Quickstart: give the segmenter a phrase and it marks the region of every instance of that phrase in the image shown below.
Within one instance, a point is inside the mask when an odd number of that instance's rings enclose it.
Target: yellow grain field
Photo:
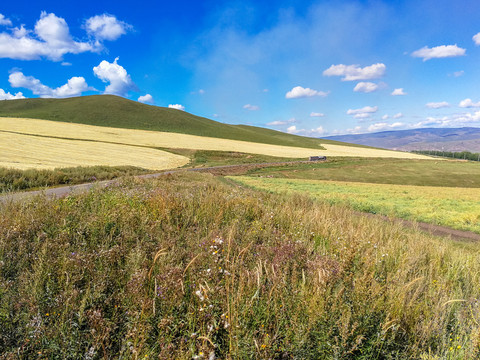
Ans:
[[[10,118],[0,118],[0,131],[8,131],[20,133],[98,141],[166,148],[180,148],[202,150],[232,151],[273,156],[297,158],[306,157],[313,155],[338,156],[367,157],[406,158],[429,159],[427,157],[415,154],[401,152],[324,144],[325,150],[319,150],[273,145],[206,137],[174,133],[114,128],[32,119]]]
[[[155,170],[169,169],[182,166],[189,162],[189,158],[159,150],[134,146],[113,144],[99,142],[59,139],[9,133],[0,131],[0,167],[23,169],[33,168],[42,169],[51,169],[59,167],[68,167],[102,165],[115,166],[128,165]]]

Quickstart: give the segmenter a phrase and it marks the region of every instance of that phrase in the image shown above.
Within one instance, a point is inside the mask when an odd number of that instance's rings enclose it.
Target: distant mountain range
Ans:
[[[407,130],[389,131],[365,134],[333,136],[325,138],[326,139],[376,147],[405,151],[416,150],[461,151],[480,152],[480,128],[468,127],[462,128],[427,128]]]

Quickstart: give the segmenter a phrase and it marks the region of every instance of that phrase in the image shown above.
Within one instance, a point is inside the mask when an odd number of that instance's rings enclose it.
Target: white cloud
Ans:
[[[291,125],[293,126],[288,127],[286,131],[291,134],[301,135],[306,136],[317,136],[321,135],[325,133],[325,131],[322,126],[317,127],[319,128],[307,130],[308,129],[297,129],[295,125]]]
[[[122,35],[126,34],[126,32],[132,28],[132,26],[122,21],[118,20],[115,16],[107,14],[93,16],[85,21],[85,28],[87,33],[91,35],[100,41],[104,40],[108,40],[112,41],[118,39]]]
[[[260,110],[260,107],[256,105],[247,104],[243,106],[243,109],[246,109],[251,111],[255,111]]]
[[[12,87],[19,88],[19,87],[29,89],[35,95],[45,98],[59,98],[77,96],[81,95],[84,92],[95,89],[88,86],[84,78],[82,77],[71,77],[66,84],[54,89],[42,84],[41,81],[31,76],[26,76],[21,72],[17,71],[10,74],[9,81]]]
[[[26,98],[24,97],[22,92],[18,92],[13,95],[9,92],[6,92],[2,89],[0,89],[0,100],[11,100],[18,99],[22,99]]]
[[[185,107],[183,105],[179,104],[170,104],[169,103],[168,108],[184,111],[185,109]]]
[[[328,92],[319,91],[308,88],[304,88],[300,86],[296,86],[291,90],[286,93],[285,98],[289,99],[300,98],[318,96],[324,97],[328,95]]]
[[[472,38],[475,43],[477,46],[480,45],[480,32],[478,33],[477,34],[472,37],[474,38]]]
[[[354,88],[354,92],[360,92],[369,93],[374,91],[378,89],[378,85],[374,83],[370,82],[359,82]]]
[[[476,107],[480,107],[480,101],[475,103],[469,98],[463,100],[459,103],[459,107],[466,108]]]
[[[395,88],[391,94],[393,96],[400,96],[405,95],[408,93],[404,92],[403,88],[396,88],[396,90]]]
[[[453,76],[455,77],[459,77],[464,75],[464,71],[462,70],[460,71],[453,72]]]
[[[290,123],[296,123],[297,121],[297,119],[295,118],[290,118],[289,120],[283,121],[273,121],[266,124],[268,126],[279,126],[286,125]]]
[[[378,106],[370,107],[372,106],[366,106],[360,109],[349,109],[347,112],[348,115],[353,115],[367,113],[374,113],[378,111]]]
[[[398,113],[394,115],[393,116],[394,119],[398,119],[403,117],[403,114],[402,113]]]
[[[310,117],[324,117],[325,115],[324,113],[312,112],[311,111]]]
[[[106,83],[111,83],[106,86],[104,94],[126,95],[127,92],[135,87],[135,85],[132,81],[130,76],[125,69],[120,65],[117,62],[119,58],[117,57],[112,64],[108,62],[109,61],[104,60],[97,66],[93,68],[94,75]]]
[[[428,108],[436,109],[449,107],[451,105],[447,102],[443,101],[444,102],[430,102],[425,105]]]
[[[370,117],[372,115],[369,113],[357,113],[359,114],[355,114],[354,117],[356,119],[365,119]]]
[[[331,65],[330,68],[326,69],[323,73],[324,76],[343,76],[342,81],[349,81],[366,80],[379,78],[385,74],[386,66],[382,63],[378,63],[362,68],[358,65],[346,65],[342,64],[336,65]]]
[[[387,120],[389,117],[390,116],[386,114],[382,116],[382,120]]]
[[[362,132],[362,127],[360,126],[355,126],[357,127],[347,129],[346,132],[350,134],[358,134]]]
[[[141,96],[138,98],[138,102],[147,103],[153,104],[154,102],[153,98],[150,94],[146,94],[146,95]]]
[[[23,26],[12,29],[10,34],[4,32],[0,34],[0,58],[7,58],[23,60],[32,60],[39,59],[43,57],[56,61],[62,60],[63,55],[69,53],[76,54],[89,51],[92,52],[100,50],[100,47],[88,42],[78,42],[74,40],[70,34],[68,25],[64,19],[59,17],[52,13],[42,12],[40,18],[36,23],[33,31],[27,30]]]
[[[446,116],[439,118],[432,117],[428,117],[424,120],[412,125],[412,127],[416,128],[436,126],[439,127],[458,127],[471,125],[473,123],[480,124],[480,111],[473,113],[469,113],[455,114],[451,116]]]
[[[198,93],[201,95],[205,94],[205,90],[203,89],[199,89]]]
[[[12,24],[11,20],[7,18],[2,14],[0,14],[0,25],[7,26],[12,26]]]
[[[425,61],[435,58],[440,58],[453,57],[464,56],[466,52],[466,49],[460,48],[456,45],[442,45],[436,47],[430,48],[426,47],[426,46],[420,49],[413,52],[410,56],[421,58]]]
[[[403,127],[405,126],[405,124],[400,122],[396,122],[392,124],[389,124],[385,122],[380,122],[382,123],[378,123],[370,125],[367,130],[370,132],[376,132],[380,131],[391,130]]]

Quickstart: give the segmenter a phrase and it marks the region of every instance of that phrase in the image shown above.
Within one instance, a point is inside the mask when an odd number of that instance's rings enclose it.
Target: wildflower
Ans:
[[[458,344],[457,349],[460,349],[461,347],[461,345],[459,345]]]
[[[263,349],[267,348],[266,347],[266,344],[262,344],[261,347]]]
[[[204,301],[205,299],[201,291],[199,290],[198,290],[194,293],[199,297],[200,301]]]

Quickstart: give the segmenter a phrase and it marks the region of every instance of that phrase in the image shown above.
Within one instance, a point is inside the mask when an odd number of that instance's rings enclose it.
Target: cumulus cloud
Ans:
[[[25,98],[22,92],[18,92],[13,95],[9,92],[6,92],[2,89],[0,89],[0,100],[8,100],[23,99]]]
[[[300,98],[319,96],[324,97],[328,95],[328,92],[319,91],[308,88],[304,88],[300,86],[296,86],[291,90],[286,93],[285,98],[289,99]]]
[[[342,81],[348,81],[367,80],[379,78],[385,74],[386,66],[382,63],[378,63],[362,68],[358,65],[346,65],[342,64],[336,65],[332,65],[327,69],[323,73],[324,76],[343,76]]]
[[[2,14],[0,14],[0,25],[7,26],[12,26],[12,24],[11,20],[7,18]]]
[[[251,111],[255,111],[260,110],[260,107],[256,105],[247,104],[243,106],[243,109],[246,109]]]
[[[473,123],[480,123],[480,111],[473,113],[469,113],[455,114],[451,116],[446,116],[439,118],[431,117],[427,117],[426,120],[421,121],[413,125],[412,127],[418,128],[430,126],[445,127],[452,127],[467,126]]]
[[[480,45],[480,32],[478,33],[477,34],[472,37],[474,38],[472,38],[475,43],[477,46]]]
[[[469,98],[468,98],[461,101],[460,100],[459,107],[466,108],[476,107],[480,107],[480,101],[475,103]]]
[[[97,77],[106,83],[111,83],[106,86],[104,94],[108,94],[125,95],[130,90],[135,88],[135,85],[131,79],[130,75],[127,72],[122,66],[117,63],[120,58],[116,57],[113,63],[109,63],[108,61],[104,60],[97,66],[93,68],[93,71],[96,77]]]
[[[12,29],[10,33],[0,33],[0,58],[7,58],[23,60],[32,60],[39,59],[43,57],[56,61],[60,61],[65,54],[69,53],[76,54],[89,51],[91,52],[98,51],[100,48],[88,42],[79,42],[74,40],[70,34],[69,28],[65,20],[51,13],[42,12],[40,18],[36,23],[33,31],[27,30],[23,26]]]
[[[324,117],[325,115],[324,113],[312,112],[310,113],[310,117]]]
[[[41,81],[32,76],[26,76],[21,72],[17,71],[10,74],[9,81],[12,87],[17,88],[25,88],[30,90],[35,95],[45,98],[60,98],[78,96],[87,91],[95,89],[88,86],[88,85],[83,77],[73,77],[69,79],[67,83],[54,89],[42,84]]]
[[[403,88],[396,88],[396,90],[395,88],[391,94],[393,96],[402,96],[407,94],[408,93],[404,92]]]
[[[185,109],[185,107],[183,105],[179,104],[170,104],[169,103],[168,108],[184,111]]]
[[[122,35],[126,34],[128,30],[132,29],[132,26],[122,21],[118,20],[115,16],[107,14],[97,15],[87,19],[84,26],[88,34],[89,34],[95,38],[99,41],[107,40],[112,41],[118,39]]]
[[[378,85],[374,83],[370,82],[359,82],[354,88],[354,92],[358,92],[369,93],[377,90],[378,89]]]
[[[288,127],[286,131],[291,134],[301,135],[306,136],[319,136],[325,133],[325,131],[321,125],[317,128],[308,130],[309,129],[297,129],[296,125],[291,125],[293,126]]]
[[[130,25],[118,20],[114,16],[108,15],[99,15],[88,19],[85,26],[88,34],[94,38],[89,41],[78,41],[73,38],[70,32],[67,22],[62,18],[57,16],[53,13],[41,12],[40,18],[36,23],[33,30],[26,29],[23,25],[11,29],[7,32],[0,33],[0,58],[8,58],[20,60],[37,60],[42,58],[46,58],[55,61],[62,61],[64,54],[77,54],[85,52],[98,52],[103,49],[102,40],[114,40],[131,28]],[[0,25],[12,25],[11,21],[0,14]]]
[[[398,119],[403,117],[403,114],[402,113],[398,113],[394,115],[393,116],[394,119]]]
[[[150,94],[146,94],[146,95],[141,96],[138,98],[138,102],[147,103],[153,104],[154,102],[153,98]]]
[[[411,56],[421,58],[425,61],[435,58],[442,58],[453,57],[464,56],[466,52],[466,49],[461,48],[456,45],[443,45],[431,48],[429,48],[426,46],[416,51],[412,52]]]
[[[444,102],[430,102],[425,105],[428,108],[436,109],[449,107],[451,105],[447,102],[443,101]]]
[[[370,132],[375,132],[380,131],[391,130],[403,127],[407,124],[405,124],[401,122],[396,122],[392,124],[389,124],[385,122],[380,122],[382,123],[378,123],[370,125],[367,130]]]

